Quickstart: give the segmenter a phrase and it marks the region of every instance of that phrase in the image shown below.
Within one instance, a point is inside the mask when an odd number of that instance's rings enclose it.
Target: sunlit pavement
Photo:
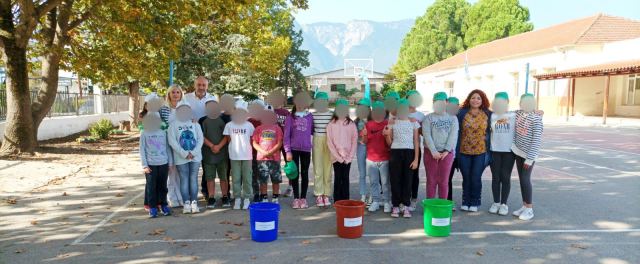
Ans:
[[[486,212],[492,201],[490,188],[491,176],[488,167],[483,177],[483,204],[478,213],[453,212],[452,235],[446,238],[427,237],[423,230],[423,209],[419,207],[411,219],[393,219],[381,212],[367,213],[364,218],[365,236],[359,239],[349,240],[336,237],[335,210],[313,208],[312,185],[308,195],[311,208],[297,211],[290,208],[290,198],[281,199],[279,240],[269,243],[257,243],[250,240],[248,212],[222,209],[206,210],[200,214],[186,215],[176,212],[173,216],[148,219],[141,207],[142,179],[124,176],[118,184],[127,188],[118,205],[105,210],[100,204],[86,204],[87,208],[97,208],[90,216],[79,217],[70,212],[66,220],[75,224],[58,235],[55,228],[46,231],[48,239],[38,238],[38,232],[29,234],[31,243],[12,244],[15,238],[2,236],[2,258],[7,263],[59,262],[74,263],[150,263],[183,261],[217,263],[287,263],[310,262],[345,263],[640,263],[640,129],[590,128],[552,126],[545,129],[544,144],[540,160],[536,163],[533,174],[535,219],[525,222],[511,216],[497,216]],[[514,169],[509,204],[510,212],[521,207],[519,182]],[[357,165],[353,162],[351,172],[351,198],[359,199]],[[461,175],[457,173],[454,180],[454,198],[459,205],[461,193]],[[421,173],[420,200],[425,196],[425,175]],[[98,196],[114,196],[93,186]],[[24,253],[13,252],[24,248]]]

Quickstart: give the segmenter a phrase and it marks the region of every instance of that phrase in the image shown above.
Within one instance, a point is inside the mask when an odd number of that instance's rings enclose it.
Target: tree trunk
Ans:
[[[4,57],[3,59],[6,64],[7,106],[7,115],[2,143],[0,150],[0,156],[25,153],[33,153],[37,143],[32,120],[31,102],[28,79],[28,73],[26,53],[26,48],[17,46],[15,42],[9,41],[4,41]]]
[[[137,126],[139,120],[138,119],[138,112],[140,108],[139,101],[139,83],[138,81],[128,82],[129,100],[129,120],[133,126]]]

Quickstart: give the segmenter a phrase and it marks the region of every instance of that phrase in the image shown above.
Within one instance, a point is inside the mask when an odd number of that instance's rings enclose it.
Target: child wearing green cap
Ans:
[[[349,117],[349,110],[348,101],[339,98],[336,102],[336,109],[331,121],[327,126],[327,144],[331,154],[331,159],[333,163],[334,173],[334,201],[349,200],[349,173],[352,161],[356,153],[358,138],[357,128],[354,123]]]
[[[447,97],[445,92],[437,92],[433,98],[433,104],[434,112],[429,114],[422,123],[425,149],[424,161],[427,178],[427,199],[436,198],[436,191],[439,198],[444,199],[448,197],[448,176],[453,162],[454,150],[457,144],[458,130],[458,124],[457,119],[446,112],[446,103]]]
[[[515,113],[508,111],[509,98],[507,92],[497,92],[492,104],[493,114],[491,117],[491,154],[492,160],[490,167],[492,174],[492,192],[494,201],[489,210],[491,214],[508,215],[508,210],[507,202],[510,191],[510,182],[511,174],[515,161],[515,156],[511,150],[515,133]]]
[[[314,194],[316,197],[316,206],[321,207],[330,206],[330,198],[332,191],[332,177],[331,173],[332,167],[331,155],[327,143],[326,128],[333,116],[333,112],[328,108],[329,100],[329,95],[325,92],[318,92],[314,100],[313,105],[315,112],[313,112],[313,122],[314,128],[312,158],[314,173]]]
[[[384,105],[381,101],[377,101],[373,104],[372,115],[372,120],[368,121],[365,128],[362,132],[362,136],[367,148],[366,162],[367,166],[367,173],[370,178],[370,187],[372,199],[372,203],[369,207],[369,212],[376,212],[382,204],[386,213],[390,213],[392,209],[390,201],[389,160],[390,152],[389,146],[386,141],[383,132],[389,121],[385,119],[386,113]]]
[[[367,182],[367,178],[366,159],[367,149],[362,133],[364,130],[366,124],[370,118],[371,111],[370,107],[371,103],[368,98],[362,98],[358,103],[356,107],[356,118],[354,122],[356,125],[358,132],[358,142],[356,155],[359,175],[359,192],[361,197],[361,201],[366,202],[368,207],[371,202],[371,196],[369,193]],[[369,199],[367,199],[367,195],[369,195]]]
[[[389,170],[395,172],[395,176],[390,179],[392,192],[391,192],[393,209],[392,210],[391,216],[395,218],[399,217],[401,204],[402,206],[403,217],[408,218],[412,217],[409,209],[411,197],[413,170],[417,168],[419,164],[418,158],[419,140],[419,134],[418,130],[420,126],[418,123],[409,121],[409,105],[407,99],[400,99],[398,102],[397,113],[397,117],[393,125],[388,125],[385,129],[385,134],[387,142],[391,147]]]

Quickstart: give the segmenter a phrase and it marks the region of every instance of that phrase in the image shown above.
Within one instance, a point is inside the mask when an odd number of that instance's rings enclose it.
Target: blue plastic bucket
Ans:
[[[280,208],[280,204],[265,202],[261,202],[259,203],[254,203],[249,206],[251,233],[252,240],[259,242],[270,242],[277,239],[278,231],[278,221]]]

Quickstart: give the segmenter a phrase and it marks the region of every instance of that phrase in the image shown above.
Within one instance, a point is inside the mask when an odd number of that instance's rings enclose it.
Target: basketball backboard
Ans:
[[[355,78],[359,77],[361,73],[365,73],[369,76],[373,76],[373,71],[374,61],[371,57],[366,59],[344,59],[344,76],[349,77],[355,77]]]

